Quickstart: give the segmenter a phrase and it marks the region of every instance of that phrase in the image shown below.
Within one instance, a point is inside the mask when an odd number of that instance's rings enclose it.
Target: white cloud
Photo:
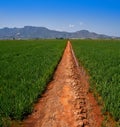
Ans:
[[[69,24],[69,28],[72,28],[76,26],[72,24]]]

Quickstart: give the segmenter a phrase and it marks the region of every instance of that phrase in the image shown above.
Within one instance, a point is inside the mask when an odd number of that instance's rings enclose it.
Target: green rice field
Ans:
[[[10,120],[20,120],[22,119],[28,114],[32,111],[32,106],[33,104],[42,93],[45,89],[46,85],[50,80],[55,69],[57,65],[58,64],[64,50],[67,41],[59,40],[18,40],[20,41],[14,40],[9,40],[0,41],[0,126],[8,126]]]
[[[9,126],[9,122],[12,120],[21,120],[32,111],[33,105],[45,90],[47,84],[51,79],[56,68],[62,56],[64,49],[66,45],[66,40],[1,40],[0,43],[0,127]],[[115,121],[120,122],[120,63],[120,40],[72,40],[72,45],[76,56],[79,61],[80,65],[83,65],[90,77],[90,91],[93,91],[96,96],[96,92],[102,99],[100,103],[103,105],[103,110],[102,108],[103,113],[109,112],[112,117],[113,117]]]
[[[113,117],[115,120],[120,122],[120,40],[73,40],[72,43],[76,56],[79,60],[79,63],[84,66],[85,70],[86,69],[90,76],[91,88],[90,89],[97,92],[102,98],[103,104],[103,113],[109,112]]]

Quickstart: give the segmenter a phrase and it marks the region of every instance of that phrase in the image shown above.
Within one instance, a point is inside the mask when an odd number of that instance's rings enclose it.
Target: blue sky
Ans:
[[[22,27],[27,25],[36,26],[42,26],[51,29],[63,31],[67,31],[71,32],[80,30],[85,29],[93,32],[106,34],[109,35],[120,36],[120,0],[0,0],[0,28],[7,27]]]

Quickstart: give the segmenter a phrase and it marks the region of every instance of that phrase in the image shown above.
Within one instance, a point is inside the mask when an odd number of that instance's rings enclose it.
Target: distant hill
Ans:
[[[30,39],[45,38],[51,38],[49,39],[56,38],[93,38],[91,39],[95,38],[99,38],[101,39],[108,38],[113,38],[113,37],[101,34],[93,33],[95,32],[90,32],[87,30],[82,30],[75,32],[62,32],[48,29],[44,27],[36,27],[30,26],[26,26],[23,28],[6,28],[8,27],[0,29],[0,39]]]

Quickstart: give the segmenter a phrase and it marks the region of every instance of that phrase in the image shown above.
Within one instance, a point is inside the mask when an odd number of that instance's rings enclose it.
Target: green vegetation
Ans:
[[[33,104],[45,89],[46,85],[49,81],[50,80],[55,69],[62,55],[65,45],[66,45],[65,40],[31,40],[9,41],[5,40],[7,41],[0,41],[0,126],[8,126],[10,120],[14,119],[21,120],[27,114],[31,112]]]
[[[64,49],[65,45],[65,40],[31,40],[21,41],[23,40],[18,41],[14,40],[15,41],[0,41],[0,126],[8,126],[10,120],[19,120],[23,119],[25,115],[29,114],[32,110],[33,104],[42,93],[45,89],[46,85],[50,80],[55,69],[60,59]],[[104,112],[109,112],[113,116],[116,121],[120,121],[120,80],[120,41],[116,40],[72,40],[72,44],[77,57],[82,65],[86,68],[89,73],[91,77],[91,89],[98,92],[102,99],[104,103]]]
[[[74,50],[76,54],[77,58],[79,58],[80,63],[84,66],[90,75],[91,77],[91,88],[93,91],[97,91],[102,98],[102,99],[104,103],[104,110],[103,108],[104,113],[106,112],[110,112],[110,113],[114,118],[117,122],[118,121],[120,120],[120,41],[118,40],[73,40],[72,43]]]

